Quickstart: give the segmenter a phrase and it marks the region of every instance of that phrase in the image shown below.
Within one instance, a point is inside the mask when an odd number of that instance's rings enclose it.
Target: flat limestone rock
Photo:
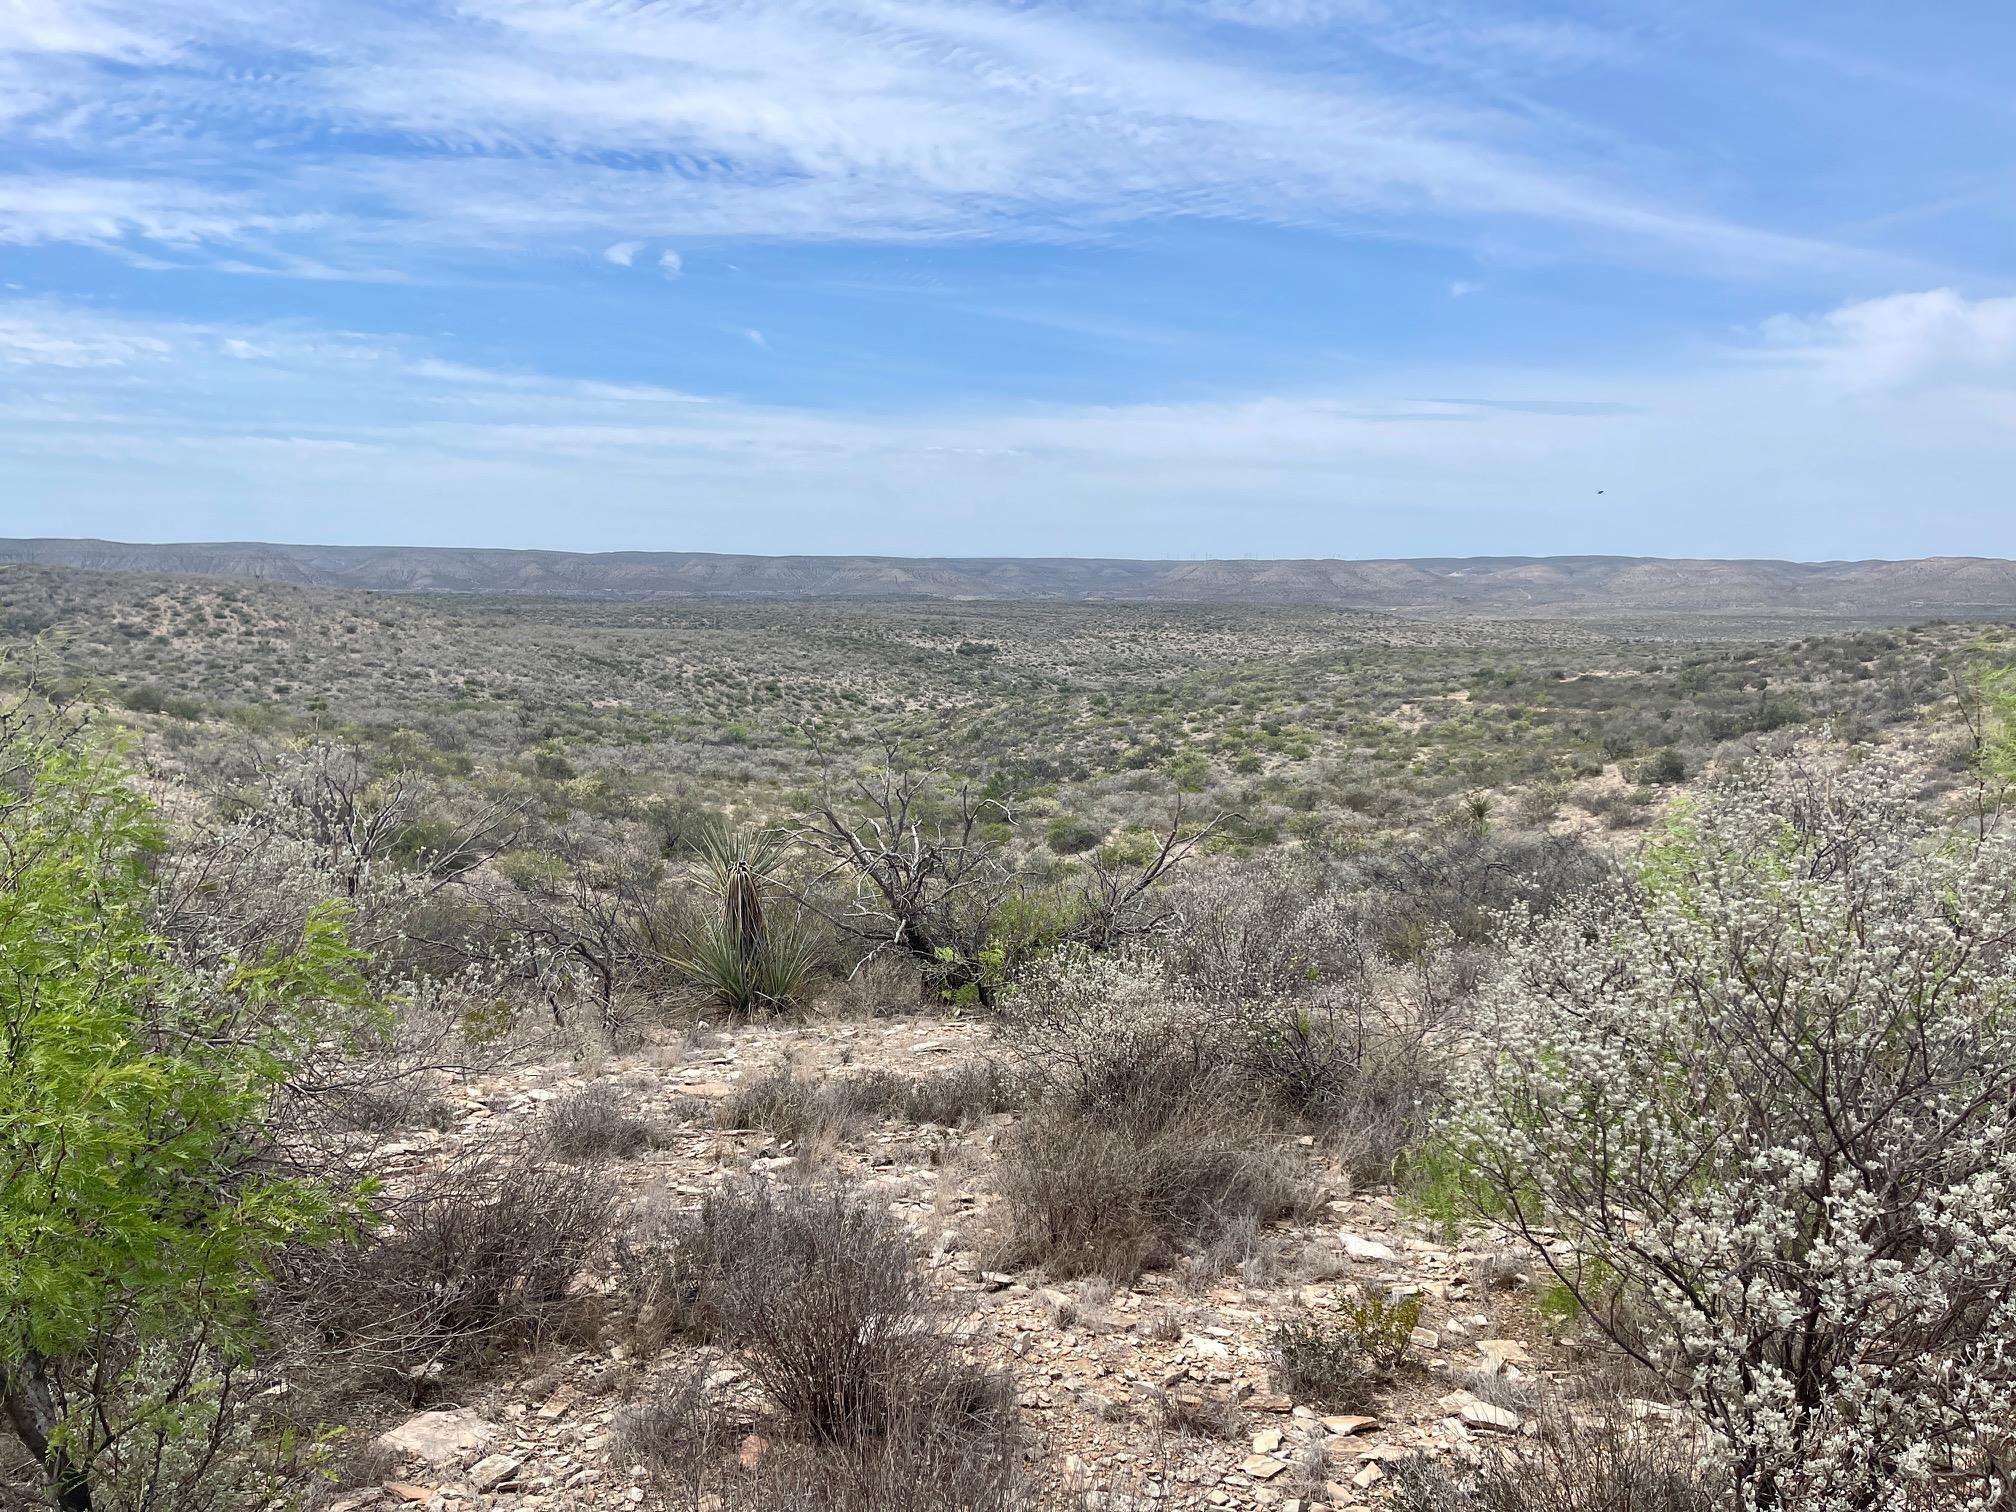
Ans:
[[[1526,1346],[1516,1340],[1501,1338],[1488,1338],[1477,1341],[1477,1349],[1494,1368],[1501,1368],[1507,1365],[1531,1365],[1531,1356]]]
[[[1461,1420],[1470,1427],[1498,1432],[1517,1433],[1523,1422],[1517,1414],[1482,1401],[1474,1400],[1463,1404],[1459,1413]]]
[[[478,1492],[490,1492],[511,1480],[518,1473],[522,1462],[513,1456],[499,1453],[487,1456],[472,1467],[469,1472],[469,1482]]]
[[[411,1418],[382,1434],[376,1442],[392,1451],[437,1465],[459,1464],[489,1445],[494,1436],[495,1429],[471,1409],[432,1410]]]

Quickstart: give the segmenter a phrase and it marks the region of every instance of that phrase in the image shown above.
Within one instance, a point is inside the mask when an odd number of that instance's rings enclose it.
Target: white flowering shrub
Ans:
[[[1937,829],[1894,773],[1868,767],[1818,775],[1752,770],[1680,815],[1634,875],[1529,928],[1481,1009],[1479,1053],[1459,1079],[1449,1132],[1495,1218],[1525,1236],[1618,1344],[1673,1380],[1725,1446],[1744,1507],[1822,1512],[2008,1506],[2016,1416],[2016,853],[2004,838],[1977,839]]]

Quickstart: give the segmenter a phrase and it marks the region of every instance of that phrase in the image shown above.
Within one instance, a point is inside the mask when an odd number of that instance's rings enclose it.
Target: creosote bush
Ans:
[[[1488,997],[1479,1038],[1490,1049],[1464,1077],[1450,1135],[1499,1221],[1535,1241],[1535,1252],[1620,1347],[1670,1377],[1722,1443],[1744,1508],[1836,1512],[1998,1505],[2009,1493],[2009,1426],[2016,1413],[2016,859],[2008,837],[1975,838],[1935,828],[1900,777],[1872,764],[1820,772],[1750,770],[1674,820],[1632,878],[1566,909],[1517,944],[1504,985]],[[1629,1327],[1589,1288],[1592,1275],[1624,1300]],[[1571,1241],[1575,1258],[1537,1241],[1546,1227]]]
[[[1404,1360],[1423,1305],[1417,1296],[1396,1302],[1367,1293],[1344,1301],[1334,1314],[1309,1312],[1281,1321],[1270,1338],[1277,1385],[1299,1398],[1338,1410],[1356,1412],[1370,1409],[1377,1393]]]

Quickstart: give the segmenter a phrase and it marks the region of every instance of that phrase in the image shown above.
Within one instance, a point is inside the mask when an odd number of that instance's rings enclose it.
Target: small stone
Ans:
[[[1502,1368],[1508,1365],[1528,1365],[1532,1364],[1530,1353],[1524,1345],[1516,1340],[1501,1338],[1486,1338],[1478,1341],[1477,1348],[1493,1368]]]
[[[1464,1404],[1459,1413],[1461,1420],[1470,1427],[1498,1432],[1515,1433],[1520,1429],[1522,1420],[1517,1414],[1482,1401],[1473,1400]]]
[[[1379,1420],[1371,1417],[1346,1415],[1334,1415],[1321,1418],[1324,1427],[1332,1435],[1348,1437],[1376,1426]]]
[[[1251,1445],[1255,1454],[1270,1454],[1280,1448],[1283,1436],[1279,1430],[1270,1428],[1252,1434]]]
[[[1287,1467],[1285,1462],[1266,1455],[1256,1454],[1247,1458],[1240,1467],[1247,1476],[1257,1481],[1266,1481],[1283,1472]]]
[[[1397,1258],[1395,1252],[1387,1245],[1347,1232],[1342,1237],[1343,1248],[1347,1256],[1354,1260],[1369,1262],[1392,1262]]]
[[[522,1461],[501,1453],[491,1455],[479,1461],[469,1471],[470,1484],[479,1492],[490,1492],[513,1479],[520,1467]]]
[[[1409,1341],[1412,1347],[1424,1351],[1432,1351],[1439,1347],[1439,1336],[1435,1330],[1424,1327],[1417,1327],[1412,1330]]]
[[[408,1482],[388,1480],[382,1483],[382,1489],[399,1501],[410,1503],[425,1503],[435,1494],[433,1488]]]
[[[563,1384],[555,1390],[537,1410],[537,1416],[544,1421],[556,1421],[565,1415],[580,1398],[581,1392],[571,1384]]]
[[[1366,1464],[1352,1479],[1352,1485],[1360,1490],[1368,1488],[1384,1478],[1384,1473],[1377,1461]]]
[[[1286,1413],[1291,1411],[1293,1404],[1291,1398],[1282,1393],[1255,1391],[1244,1398],[1242,1405],[1250,1411],[1277,1413]]]

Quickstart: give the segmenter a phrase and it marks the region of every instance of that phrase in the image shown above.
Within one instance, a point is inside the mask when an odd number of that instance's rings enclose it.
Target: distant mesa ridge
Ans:
[[[1350,608],[1514,614],[1596,612],[1788,612],[1860,616],[2016,612],[2016,561],[1978,557],[1812,562],[1595,556],[1173,561],[1083,558],[915,558],[884,556],[765,556],[678,552],[582,553],[491,548],[318,546],[246,542],[139,544],[87,539],[0,539],[0,562],[160,574],[250,577],[298,584],[379,591],[525,595],[636,601],[690,597],[825,597],[1093,601],[1129,600],[1323,605]]]

